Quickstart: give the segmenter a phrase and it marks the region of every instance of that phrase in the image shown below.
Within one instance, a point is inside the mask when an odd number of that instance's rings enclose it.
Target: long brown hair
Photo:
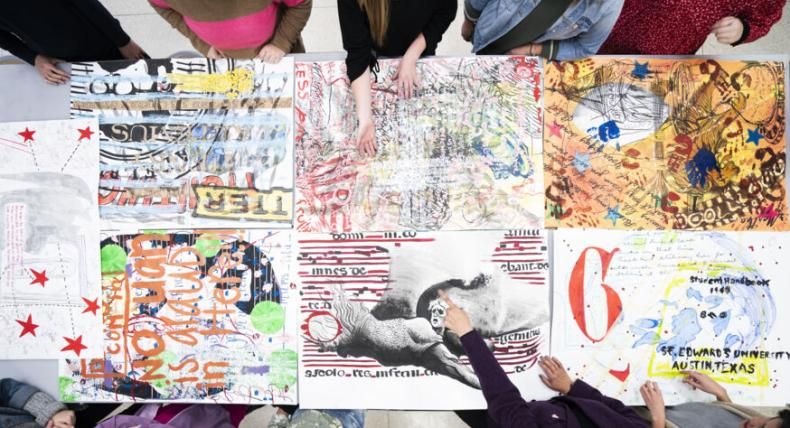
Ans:
[[[389,0],[357,0],[360,8],[366,13],[370,27],[371,35],[376,45],[380,47],[383,46],[388,25],[389,17]]]

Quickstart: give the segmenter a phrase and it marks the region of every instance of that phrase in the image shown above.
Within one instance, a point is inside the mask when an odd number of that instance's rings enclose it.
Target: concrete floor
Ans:
[[[120,21],[127,32],[153,57],[166,57],[177,51],[192,50],[189,42],[174,30],[149,7],[146,1],[112,0],[101,0]],[[338,52],[343,51],[338,27],[336,2],[332,0],[313,0],[314,8],[306,29],[303,35],[308,52]],[[412,428],[431,427],[461,428],[466,426],[452,412],[367,411],[366,426],[374,428]],[[784,18],[772,30],[770,34],[757,42],[735,48],[717,43],[714,39],[710,38],[698,53],[708,55],[759,54],[790,54],[790,4],[785,9]],[[460,38],[460,28],[462,16],[460,12],[437,50],[440,55],[463,55],[470,53],[470,45]],[[270,406],[251,413],[242,424],[243,428],[264,427],[273,411]]]

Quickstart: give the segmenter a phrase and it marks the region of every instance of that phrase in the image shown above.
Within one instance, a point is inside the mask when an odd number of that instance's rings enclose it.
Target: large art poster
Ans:
[[[554,306],[552,324],[552,352],[569,367],[572,374],[599,388],[602,392],[632,405],[642,404],[638,388],[649,378],[659,383],[668,405],[691,401],[710,401],[713,397],[693,390],[681,382],[683,370],[695,370],[709,375],[724,386],[734,402],[746,405],[783,405],[790,393],[790,346],[786,339],[786,326],[790,325],[790,314],[783,309],[790,300],[790,282],[786,264],[790,257],[790,235],[753,232],[643,232],[572,230],[560,230],[555,233],[554,259],[567,262],[554,265]]]
[[[505,231],[344,233],[332,234],[300,234],[298,238],[297,268],[301,299],[300,354],[300,405],[306,408],[450,409],[486,408],[478,380],[464,353],[459,337],[444,328],[445,304],[437,294],[444,289],[458,305],[467,311],[475,327],[488,342],[496,358],[527,399],[549,398],[550,392],[538,379],[537,359],[549,350],[549,268],[546,239],[538,229]]]
[[[572,62],[551,62],[545,68],[545,111],[546,225],[550,227],[581,227],[646,230],[653,229],[715,230],[788,230],[786,187],[786,69],[782,61],[748,61],[701,59],[627,59],[593,58]]]
[[[295,404],[297,395],[296,323],[298,304],[290,290],[289,265],[291,254],[290,232],[271,230],[215,230],[110,236],[103,240],[101,247],[104,324],[104,358],[62,360],[60,372],[61,399],[65,401],[132,401],[143,400],[263,404],[272,403]]]
[[[417,67],[423,83],[411,99],[399,99],[393,77],[398,67],[398,60],[380,60],[376,83],[372,83],[372,103],[376,133],[377,153],[369,159],[359,153],[356,144],[357,123],[352,94],[343,62],[297,62],[296,67],[296,180],[297,194],[295,228],[304,232],[345,232],[363,230],[462,230],[528,227],[541,227],[543,215],[541,88],[543,67],[537,58],[488,56],[468,58],[436,58],[419,61]]]
[[[122,228],[124,224],[144,224],[148,227],[237,227],[241,224],[289,225],[292,219],[293,195],[292,105],[293,83],[293,61],[286,57],[278,64],[266,64],[259,61],[192,59],[121,61],[73,64],[71,80],[71,117],[98,117],[101,146],[100,212],[106,228]]]
[[[101,326],[98,242],[98,211],[95,193],[98,186],[98,151],[97,125],[95,120],[0,123],[0,280],[0,359],[48,359],[99,356],[101,352]]]

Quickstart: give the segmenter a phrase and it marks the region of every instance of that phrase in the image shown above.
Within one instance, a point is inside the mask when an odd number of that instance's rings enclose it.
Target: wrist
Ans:
[[[731,400],[726,390],[723,390],[715,394],[717,401],[729,403],[731,402]]]

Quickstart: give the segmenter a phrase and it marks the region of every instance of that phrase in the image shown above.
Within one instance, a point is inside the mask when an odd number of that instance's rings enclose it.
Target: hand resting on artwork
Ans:
[[[548,401],[526,401],[499,364],[493,354],[486,346],[481,336],[474,328],[467,313],[452,301],[443,289],[439,294],[448,306],[444,326],[459,335],[469,360],[477,375],[488,407],[489,426],[510,427],[536,427],[547,426],[566,427],[571,426],[614,427],[648,427],[648,423],[635,412],[617,400],[603,395],[597,390],[580,379],[572,380],[561,362],[554,357],[542,356],[537,363],[543,372],[539,377],[547,387],[560,394]]]
[[[690,402],[675,406],[666,407],[661,389],[657,383],[648,380],[640,388],[640,393],[649,412],[652,423],[652,428],[663,428],[667,426],[688,426],[703,427],[736,426],[743,428],[790,428],[790,410],[783,410],[773,417],[767,417],[750,408],[733,404],[725,388],[720,384],[707,375],[696,371],[684,371],[685,376],[681,381],[693,389],[702,391],[712,395],[716,398],[716,402]]]
[[[46,428],[73,428],[76,423],[75,411],[66,409],[66,406],[59,402],[49,395],[30,385],[8,378],[0,379],[0,427],[15,427],[42,426]]]
[[[384,320],[378,320],[361,304],[348,300],[343,291],[337,288],[334,292],[333,309],[334,315],[342,327],[339,335],[329,342],[316,342],[322,352],[335,352],[342,357],[366,357],[375,359],[384,366],[401,366],[412,365],[426,368],[459,381],[473,388],[479,389],[480,385],[472,370],[460,362],[456,356],[450,352],[442,342],[442,338],[434,332],[428,321],[423,318],[400,318]]]

